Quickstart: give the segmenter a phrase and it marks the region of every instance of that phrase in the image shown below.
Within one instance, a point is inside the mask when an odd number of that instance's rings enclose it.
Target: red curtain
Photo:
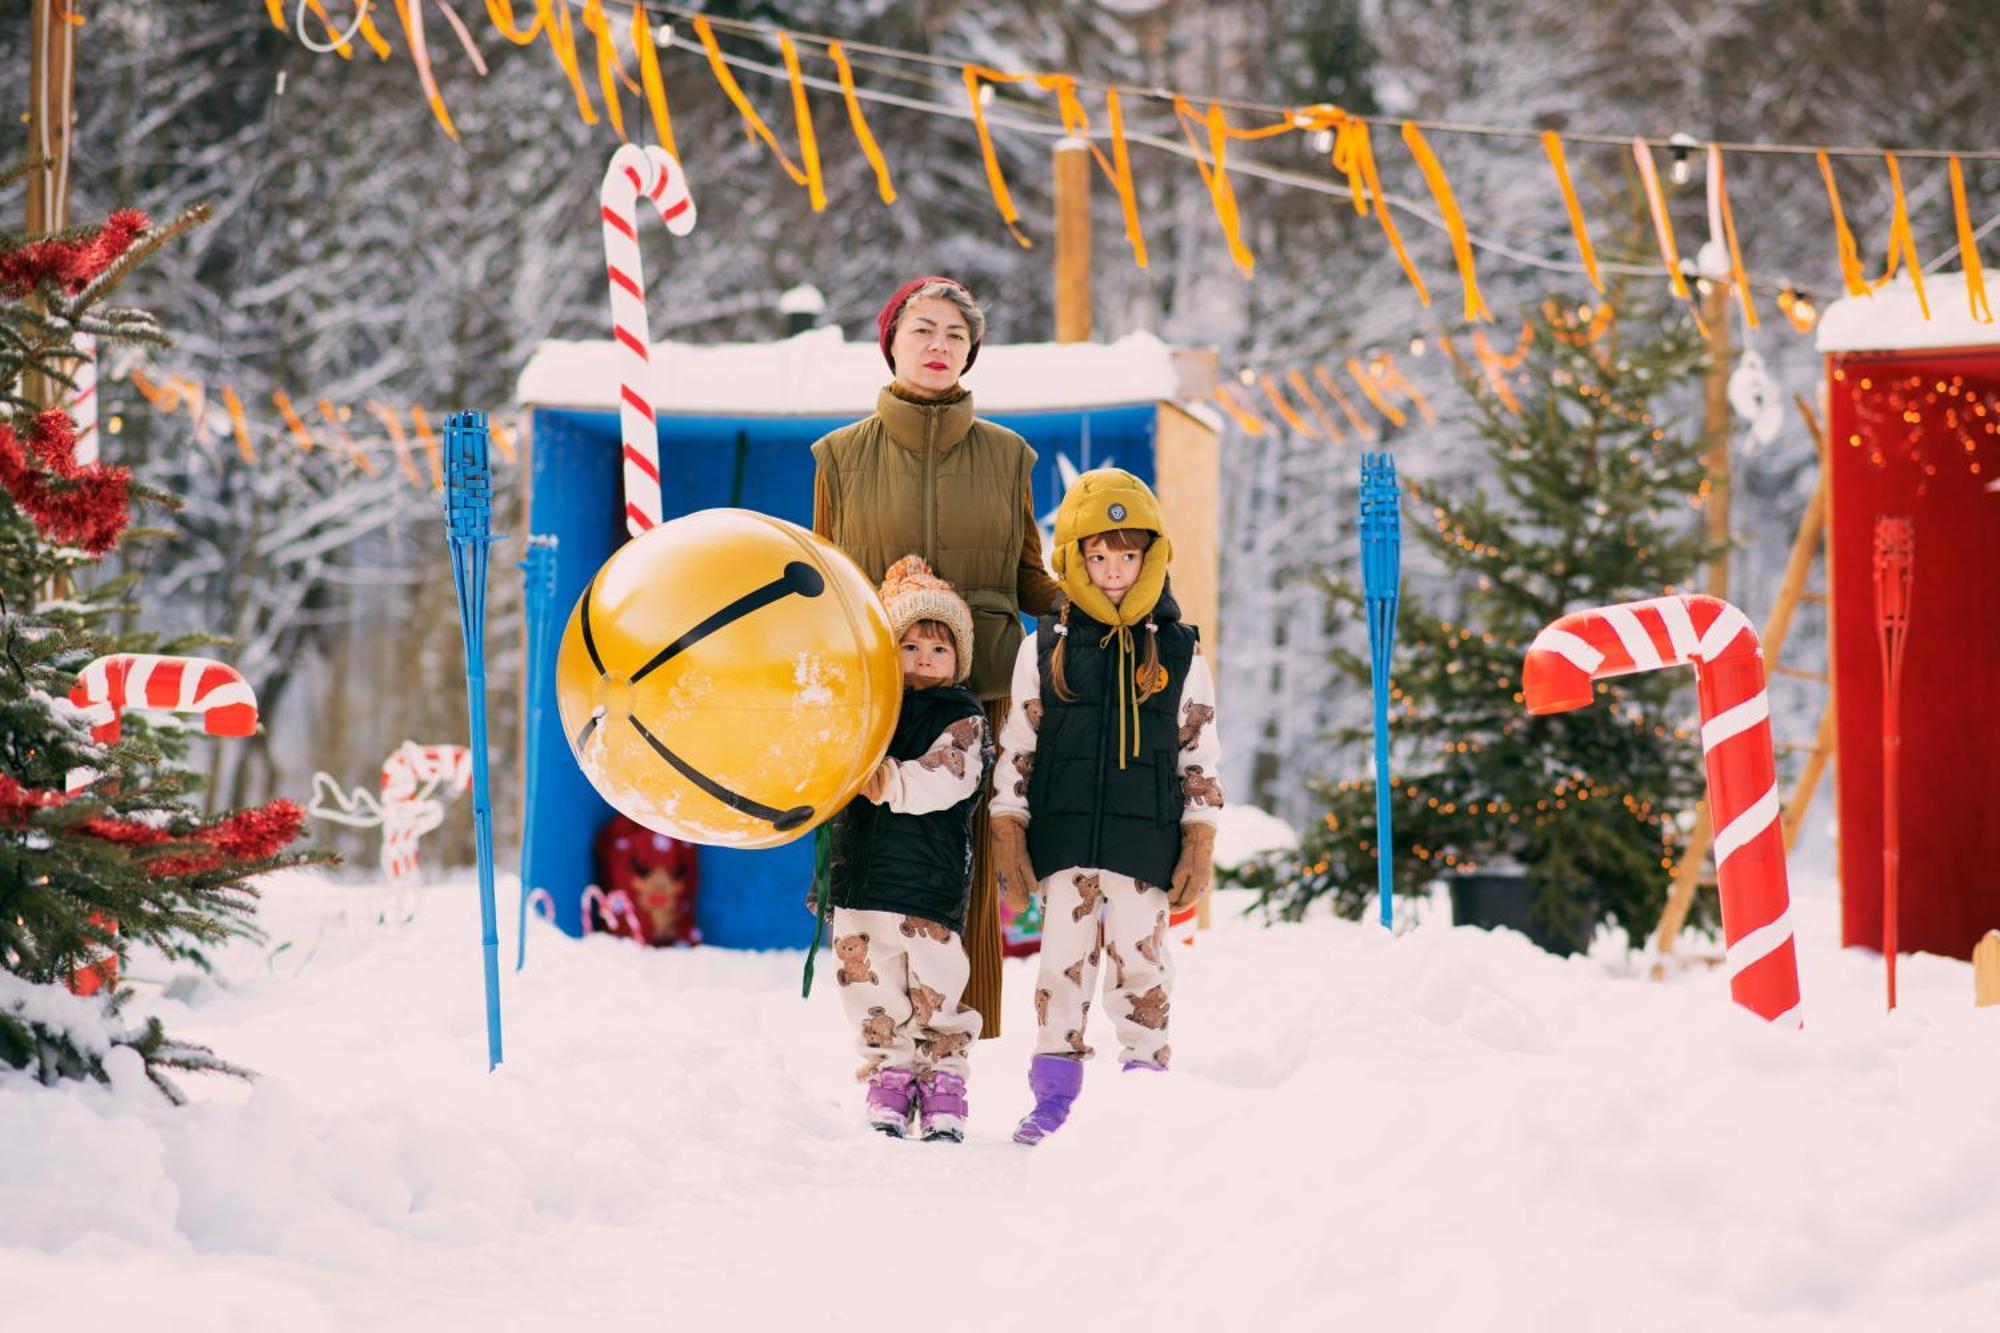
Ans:
[[[1882,676],[1873,589],[1873,535],[1878,515],[1907,514],[1915,530],[1913,604],[1902,680],[1900,948],[1968,958],[1983,932],[2000,926],[2000,489],[1988,489],[2000,479],[2000,348],[1956,353],[1837,355],[1829,358],[1832,638],[1839,730],[1836,777],[1844,944],[1880,947],[1882,920]]]

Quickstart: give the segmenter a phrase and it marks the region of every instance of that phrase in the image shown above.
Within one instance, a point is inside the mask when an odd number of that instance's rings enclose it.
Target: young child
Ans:
[[[974,628],[967,604],[917,556],[908,556],[889,568],[879,592],[898,642],[905,685],[888,755],[831,828],[829,874],[833,946],[842,1005],[859,1032],[868,1123],[887,1135],[907,1138],[914,1106],[924,1140],[963,1141],[968,1052],[980,1034],[981,1014],[960,1001],[971,970],[961,937],[972,878],[971,817],[991,756],[983,710],[963,683],[971,670]]]
[[[1168,1017],[1174,970],[1167,937],[1169,911],[1194,903],[1209,886],[1215,829],[1222,803],[1214,687],[1194,627],[1184,624],[1166,582],[1171,551],[1156,498],[1142,481],[1116,468],[1081,475],[1057,511],[1052,566],[1070,600],[1057,623],[1046,620],[1018,656],[991,804],[993,853],[1009,905],[1019,911],[1036,885],[1045,895],[1040,973],[1034,999],[1038,1032],[1028,1079],[1036,1104],[1015,1130],[1015,1141],[1034,1145],[1064,1122],[1081,1085],[1087,1023],[1101,965],[1106,968],[1106,999],[1125,1070],[1164,1071],[1169,1062]]]

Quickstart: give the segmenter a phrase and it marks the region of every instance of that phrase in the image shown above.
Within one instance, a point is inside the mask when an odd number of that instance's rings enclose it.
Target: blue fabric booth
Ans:
[[[665,516],[669,519],[710,507],[747,507],[809,527],[814,482],[810,443],[855,416],[660,415],[658,422]],[[617,412],[540,408],[532,414],[530,531],[558,537],[557,602],[563,623],[599,567],[625,539],[620,488],[620,427]],[[802,906],[811,878],[811,838],[779,848],[755,852],[705,846],[700,852],[699,924],[707,944],[739,948],[804,948],[813,926]],[[591,840],[612,812],[582,777],[562,734],[551,681],[541,727],[525,743],[539,748],[540,774],[536,806],[525,815],[536,823],[535,858],[529,881],[549,891],[560,928],[573,935],[581,932],[581,896],[592,879]],[[1033,485],[1045,536],[1069,478],[1092,467],[1117,465],[1153,483],[1158,409],[1150,403],[1082,410],[996,414],[991,418],[1020,433],[1038,453]]]

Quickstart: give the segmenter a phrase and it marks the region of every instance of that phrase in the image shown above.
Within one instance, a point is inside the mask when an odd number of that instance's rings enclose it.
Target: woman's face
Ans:
[[[937,397],[955,388],[971,349],[970,329],[964,314],[950,301],[941,297],[928,297],[911,301],[902,312],[891,345],[897,382],[923,396]]]

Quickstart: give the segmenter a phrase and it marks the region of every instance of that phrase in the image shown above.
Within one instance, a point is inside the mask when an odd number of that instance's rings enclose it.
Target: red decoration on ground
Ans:
[[[1539,715],[1578,709],[1591,703],[1595,680],[1682,664],[1695,666],[1710,801],[1716,833],[1714,846],[1732,997],[1771,1022],[1798,1027],[1801,1016],[1795,941],[1789,914],[1789,890],[1763,663],[1755,631],[1740,609],[1706,595],[1680,595],[1580,611],[1563,617],[1539,633],[1527,652],[1522,685],[1528,712]]]
[[[130,472],[125,468],[97,463],[80,466],[75,460],[76,436],[68,415],[58,408],[38,413],[25,443],[4,424],[0,424],[0,485],[29,516],[46,537],[61,544],[80,547],[92,556],[102,556],[115,545],[129,521]]]

